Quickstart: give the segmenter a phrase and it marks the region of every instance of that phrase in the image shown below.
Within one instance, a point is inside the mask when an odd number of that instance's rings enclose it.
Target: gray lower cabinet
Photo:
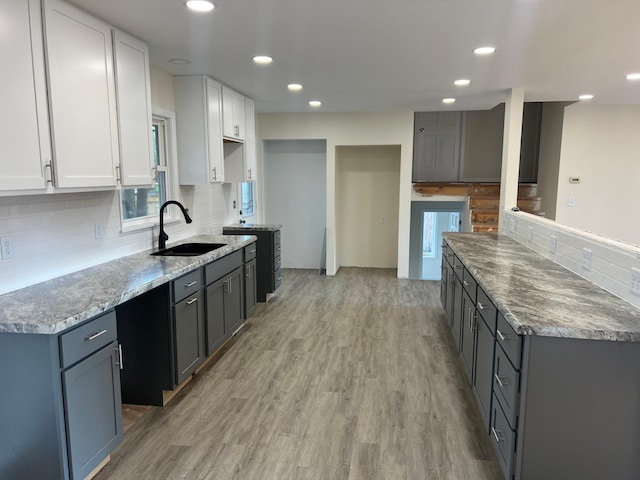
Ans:
[[[476,338],[475,334],[476,328],[476,322],[475,303],[466,291],[464,291],[461,312],[462,331],[461,338],[461,349],[460,347],[462,361],[465,371],[471,383],[473,382],[474,363],[475,355],[475,346]]]
[[[173,306],[174,315],[174,336],[176,385],[180,384],[206,359],[205,347],[203,295],[201,289]]]
[[[462,281],[454,273],[453,297],[452,306],[453,315],[452,313],[452,322],[451,326],[455,344],[458,351],[460,351],[462,338],[463,316],[463,298],[464,294],[462,286]]]
[[[237,268],[226,276],[208,285],[206,290],[207,300],[207,355],[214,353],[243,323],[242,311],[243,301],[242,289],[243,285],[243,274],[244,266]]]
[[[476,321],[476,356],[474,366],[474,375],[472,385],[473,391],[483,418],[485,426],[489,425],[490,421],[492,388],[493,378],[493,364],[495,343],[494,330],[487,324],[482,316],[477,316]]]
[[[29,479],[82,479],[109,455],[122,439],[122,421],[119,368],[120,359],[117,338],[115,313],[111,311],[58,335],[16,334],[0,333],[0,363],[12,367],[0,370],[0,383],[4,386],[0,398],[3,413],[0,417],[0,478],[16,480]]]

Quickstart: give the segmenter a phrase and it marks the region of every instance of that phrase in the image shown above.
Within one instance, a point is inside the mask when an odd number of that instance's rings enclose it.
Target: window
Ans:
[[[241,186],[241,216],[246,217],[251,216],[255,214],[254,205],[254,197],[253,182],[244,182],[240,184]]]
[[[423,212],[423,227],[422,250],[422,257],[435,257],[436,253],[436,239],[437,221],[436,212]]]
[[[169,157],[170,151],[168,147],[170,119],[158,116],[154,116],[152,120],[152,143],[155,172],[155,180],[153,186],[148,188],[122,188],[121,193],[121,223],[123,231],[131,230],[148,227],[157,224],[160,206],[172,196],[170,176],[171,175]]]

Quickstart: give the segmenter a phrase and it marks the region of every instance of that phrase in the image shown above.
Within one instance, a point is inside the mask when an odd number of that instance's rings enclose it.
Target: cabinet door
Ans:
[[[51,158],[47,104],[40,2],[36,0],[3,0],[0,4],[0,17],[2,21],[0,48],[0,62],[2,66],[2,87],[0,91],[0,104],[4,113],[0,116],[0,144],[2,148],[0,155],[0,190],[42,189],[46,186],[44,166]]]
[[[234,92],[233,106],[233,110],[235,125],[235,137],[240,140],[244,140],[245,138],[246,125],[245,122],[245,97],[237,92]]]
[[[414,141],[413,182],[449,182],[458,180],[459,172],[461,112],[417,112],[415,116]]]
[[[125,186],[137,186],[152,185],[153,181],[152,128],[152,118],[150,88],[150,76],[147,45],[139,40],[118,31],[114,31],[115,76],[116,82],[120,154],[120,183]]]
[[[71,475],[73,479],[83,479],[120,443],[122,436],[122,420],[120,379],[116,353],[117,343],[113,342],[75,366],[62,373],[66,426]]]
[[[475,343],[476,317],[475,304],[465,290],[463,295],[462,312],[462,324],[461,347],[461,353],[464,367],[470,381],[473,382],[473,366],[475,351]]]
[[[174,306],[174,326],[176,381],[176,385],[181,384],[200,364],[204,359],[204,330],[202,298],[200,291],[195,294],[188,297]]]
[[[211,355],[216,349],[220,347],[228,335],[225,331],[225,311],[224,298],[227,285],[227,279],[223,278],[209,285],[206,290],[207,296],[207,313],[206,322],[207,356]]]
[[[234,91],[228,88],[223,86],[222,91],[222,101],[223,123],[223,135],[226,137],[235,138],[234,100]]]
[[[257,166],[256,143],[255,120],[254,101],[246,97],[245,102],[245,119],[246,127],[244,147],[245,161],[245,181],[255,181],[257,177]]]
[[[477,338],[476,359],[474,367],[475,372],[474,376],[473,389],[480,408],[487,431],[488,432],[489,425],[492,393],[493,375],[493,360],[495,344],[495,340],[492,332],[482,319],[478,317],[477,322]]]
[[[103,187],[116,185],[116,167],[118,163],[118,148],[115,91],[111,31],[109,26],[59,0],[45,0],[44,5],[47,65],[54,151],[55,181],[57,187]]]
[[[257,305],[257,295],[256,260],[255,258],[244,264],[245,274],[244,282],[245,288],[245,318],[248,319],[253,313]]]
[[[206,77],[207,115],[207,136],[209,169],[209,177],[211,182],[224,182],[224,161],[223,150],[222,127],[221,94],[221,88],[220,84]]]
[[[451,327],[453,327],[454,315],[454,291],[456,282],[452,267],[447,263],[447,285],[446,304],[446,308],[445,308],[449,322]]]
[[[454,287],[453,301],[452,305],[453,311],[453,319],[452,330],[456,347],[459,353],[461,347],[463,315],[463,302],[464,294],[462,284],[462,282],[454,275],[455,282]]]
[[[225,331],[230,334],[233,334],[242,323],[243,285],[243,268],[241,267],[233,271],[227,278],[227,288],[225,294]]]

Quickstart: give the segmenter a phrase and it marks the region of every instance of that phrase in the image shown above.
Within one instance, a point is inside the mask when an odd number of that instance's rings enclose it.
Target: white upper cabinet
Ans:
[[[256,144],[255,117],[254,102],[248,98],[245,98],[245,113],[246,129],[244,145],[245,175],[245,181],[255,181],[257,178],[257,167]]]
[[[44,0],[44,15],[50,110],[55,172],[55,185],[62,188],[73,187],[110,187],[116,185],[116,169],[119,155],[111,28],[93,17],[59,0]]]
[[[245,97],[239,93],[226,86],[222,86],[223,110],[223,134],[225,138],[237,141],[243,141],[245,138]]]
[[[45,166],[51,159],[44,62],[40,2],[36,0],[1,0],[0,5],[0,68],[2,72],[2,88],[0,88],[0,103],[2,110],[0,117],[0,190],[44,189],[46,185]]]
[[[221,96],[222,88],[220,84],[210,78],[200,75],[174,77],[174,97],[176,112],[176,119],[179,177],[179,183],[183,185],[195,185],[213,182],[221,183],[225,181],[222,130],[222,113]]]
[[[151,185],[153,181],[152,126],[152,114],[150,84],[150,76],[147,45],[141,41],[119,31],[114,31],[113,36],[119,136],[120,156],[120,183],[124,186],[136,186]]]

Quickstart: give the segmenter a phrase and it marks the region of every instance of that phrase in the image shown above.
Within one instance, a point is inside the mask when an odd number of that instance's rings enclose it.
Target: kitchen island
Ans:
[[[241,323],[244,261],[250,262],[255,236],[195,236],[182,242],[225,244],[214,251],[197,256],[153,256],[147,251],[125,257],[9,293],[0,296],[0,381],[2,385],[0,423],[0,478],[23,479],[40,478],[63,479],[82,479],[101,466],[122,439],[122,396],[139,394],[127,392],[142,382],[129,379],[151,378],[163,381],[152,385],[162,400],[162,388],[175,389],[192,374]],[[232,302],[236,313],[232,324],[226,325],[224,315]],[[141,362],[141,355],[152,360],[152,364]],[[150,355],[149,344],[155,347],[154,357]],[[215,332],[216,343],[207,343]]]
[[[445,233],[444,238],[442,300],[463,365],[506,478],[522,480],[553,479],[640,479],[640,379],[640,310],[509,238],[492,234],[461,234]]]

